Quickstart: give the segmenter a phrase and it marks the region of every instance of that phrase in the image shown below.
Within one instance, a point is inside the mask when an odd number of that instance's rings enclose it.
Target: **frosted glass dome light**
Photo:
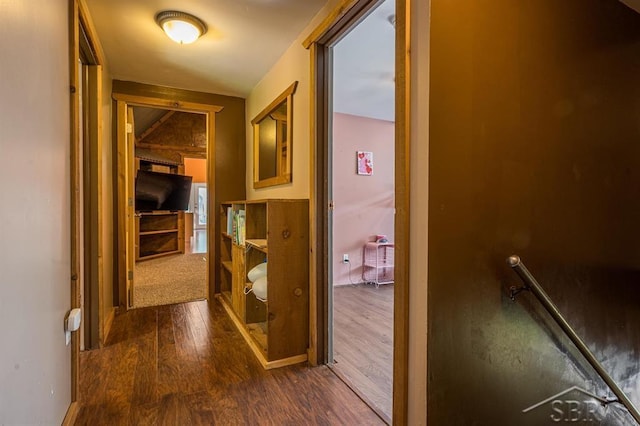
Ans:
[[[207,27],[203,21],[192,15],[183,12],[175,11],[162,11],[157,14],[155,18],[158,25],[162,28],[169,38],[180,44],[189,44],[194,42],[202,35],[206,33]]]

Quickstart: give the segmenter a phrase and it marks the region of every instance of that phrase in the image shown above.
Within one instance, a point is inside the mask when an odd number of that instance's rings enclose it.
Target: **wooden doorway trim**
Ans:
[[[311,145],[310,171],[311,175],[310,204],[311,251],[310,260],[310,343],[309,358],[312,364],[321,364],[326,362],[328,354],[327,336],[328,324],[328,227],[328,124],[331,120],[328,116],[328,82],[330,67],[329,47],[357,23],[366,12],[378,4],[381,0],[342,0],[304,41],[303,46],[311,51],[311,82],[312,88],[310,109]],[[396,0],[396,31],[395,162],[395,249],[394,324],[393,402],[392,420],[394,424],[407,424],[408,415],[409,285],[409,255],[410,151],[410,0]]]
[[[81,208],[79,196],[80,184],[80,100],[77,88],[80,83],[77,65],[79,61],[79,11],[78,0],[69,0],[69,52],[70,100],[70,190],[70,220],[71,236],[70,277],[71,309],[80,307],[80,293],[79,280],[81,256],[79,248],[80,244],[80,220]],[[77,333],[72,333],[71,342],[71,404],[64,419],[64,423],[73,423],[77,414],[79,394],[79,361],[80,339]]]
[[[69,20],[69,76],[70,98],[70,253],[70,308],[87,308],[81,306],[80,267],[86,256],[91,264],[95,267],[94,276],[102,277],[102,265],[99,261],[98,249],[84,255],[81,249],[81,236],[83,231],[80,226],[83,213],[83,207],[80,202],[81,180],[80,174],[82,158],[80,146],[81,140],[81,113],[80,92],[81,84],[78,66],[80,59],[80,36],[85,37],[86,44],[93,54],[89,70],[89,90],[92,96],[92,102],[88,109],[91,122],[86,134],[90,135],[91,141],[99,150],[101,129],[98,118],[101,114],[101,68],[104,63],[104,55],[84,0],[68,0]],[[80,341],[79,333],[72,333],[71,342],[71,403],[62,424],[73,424],[78,411],[80,397],[79,390],[79,363]],[[88,190],[100,195],[101,183],[100,169],[95,169],[97,157],[100,153],[95,151],[96,158],[88,159],[91,168],[90,172],[96,179],[92,180]],[[101,218],[99,207],[85,210],[85,218],[90,221],[93,234],[99,238]],[[104,322],[102,312],[98,310],[98,322],[101,327]],[[101,282],[98,277],[98,294],[101,293]],[[89,314],[95,316],[96,312],[89,312]],[[98,239],[97,248],[101,244]],[[102,335],[101,328],[98,335]]]
[[[127,207],[130,201],[126,197],[126,185],[131,184],[124,177],[128,175],[127,169],[130,165],[127,159],[127,107],[132,106],[152,107],[191,113],[204,114],[206,118],[207,140],[207,152],[206,156],[207,166],[207,187],[209,191],[215,187],[215,113],[222,111],[223,107],[183,99],[186,92],[175,89],[169,89],[161,91],[167,95],[160,97],[151,96],[143,90],[134,85],[122,85],[119,92],[114,81],[114,88],[113,97],[116,102],[116,135],[115,139],[117,146],[116,172],[118,177],[116,209],[117,213],[116,224],[118,244],[117,268],[119,304],[122,309],[130,309],[132,303],[129,299],[131,276],[126,268],[128,255],[133,260],[134,253],[126,248],[127,240],[127,231],[134,232],[127,217]],[[207,238],[207,293],[210,300],[214,297],[215,289],[215,255],[215,238]],[[207,207],[210,217],[215,210],[215,197],[208,193],[207,200]],[[208,219],[207,228],[207,236],[215,235],[215,223]]]

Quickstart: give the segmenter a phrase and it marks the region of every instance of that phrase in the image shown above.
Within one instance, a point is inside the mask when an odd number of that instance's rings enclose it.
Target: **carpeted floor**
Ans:
[[[134,307],[158,306],[202,299],[206,298],[206,254],[178,254],[136,263],[134,287]]]

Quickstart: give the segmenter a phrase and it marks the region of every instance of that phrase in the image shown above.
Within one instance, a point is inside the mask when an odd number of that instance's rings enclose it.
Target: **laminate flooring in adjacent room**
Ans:
[[[392,413],[393,355],[393,284],[376,286],[371,284],[358,284],[334,287],[333,302],[333,320],[334,370],[357,390],[386,420],[390,421]]]
[[[80,397],[82,405],[76,421],[77,425],[303,425],[376,425],[384,423],[352,391],[326,367],[311,368],[303,364],[267,371],[263,369],[217,300],[211,302],[201,301],[165,306],[136,309],[116,316],[105,348],[80,353]]]

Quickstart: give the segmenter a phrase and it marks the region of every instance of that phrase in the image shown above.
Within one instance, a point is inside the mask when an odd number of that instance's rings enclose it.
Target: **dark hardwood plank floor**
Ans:
[[[334,370],[347,381],[389,422],[392,412],[393,350],[393,285],[384,285],[358,284],[334,287],[333,305],[334,339]]]
[[[216,299],[212,302],[201,301],[165,306],[136,309],[120,315],[115,318],[107,344],[104,348],[81,353],[80,362],[81,408],[76,425],[378,425],[384,422],[325,366],[312,368],[304,364],[267,371],[263,369]]]

